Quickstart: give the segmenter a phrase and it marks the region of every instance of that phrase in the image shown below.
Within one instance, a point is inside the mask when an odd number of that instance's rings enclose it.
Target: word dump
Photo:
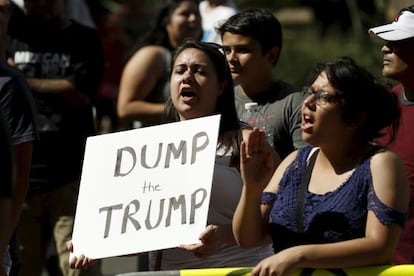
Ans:
[[[209,143],[209,138],[206,132],[201,131],[195,134],[192,139],[190,146],[186,140],[181,140],[177,145],[173,143],[169,143],[166,145],[159,143],[157,153],[151,152],[147,153],[148,149],[147,145],[142,146],[139,157],[139,165],[145,169],[151,169],[159,167],[168,168],[171,166],[172,160],[181,158],[181,165],[187,164],[189,158],[190,160],[190,164],[194,164],[197,160],[197,154],[206,149]],[[137,165],[137,152],[133,147],[124,147],[117,150],[117,155],[114,173],[114,177],[124,177],[131,173]],[[132,161],[129,168],[123,161],[128,157]],[[148,156],[152,157],[156,155],[156,157],[152,164],[149,165]],[[162,164],[162,157],[165,158]],[[190,151],[188,148],[191,147]]]
[[[147,230],[151,230],[160,227],[167,228],[171,226],[171,219],[174,214],[179,216],[181,225],[188,224],[194,224],[196,215],[196,210],[202,207],[205,202],[206,204],[207,192],[205,189],[200,188],[193,192],[188,199],[184,194],[175,197],[171,197],[167,199],[163,199],[153,203],[153,200],[149,200],[149,204],[141,210],[141,205],[140,201],[136,199],[125,205],[121,204],[106,206],[99,209],[99,213],[106,214],[105,227],[103,237],[108,239],[112,226],[114,228],[112,220],[113,216],[122,216],[122,222],[119,229],[121,234],[126,233],[129,225],[131,225],[135,231],[139,231],[144,225]],[[140,223],[138,216],[141,211],[145,213],[145,220]],[[158,207],[152,205],[158,204]],[[157,210],[158,214],[154,211]]]

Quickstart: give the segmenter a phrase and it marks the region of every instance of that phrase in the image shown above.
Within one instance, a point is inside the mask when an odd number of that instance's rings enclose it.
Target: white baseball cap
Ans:
[[[401,10],[399,14],[395,17],[392,23],[372,28],[368,31],[370,35],[374,38],[378,38],[382,39],[386,41],[396,41],[408,39],[414,37],[414,5],[409,7]]]

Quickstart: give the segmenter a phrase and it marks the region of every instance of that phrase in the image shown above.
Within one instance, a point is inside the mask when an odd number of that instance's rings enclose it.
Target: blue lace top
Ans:
[[[264,192],[262,196],[262,204],[273,204],[269,219],[269,232],[272,238],[274,251],[276,253],[282,250],[296,245],[329,243],[364,237],[368,209],[373,211],[380,222],[386,225],[396,223],[402,227],[404,226],[406,215],[387,206],[379,200],[373,189],[370,167],[370,157],[365,159],[358,165],[350,176],[343,184],[333,191],[325,194],[314,194],[305,189],[303,208],[303,231],[298,231],[297,218],[297,206],[298,190],[306,168],[307,159],[312,147],[306,146],[300,150],[295,160],[290,164],[281,180],[279,189],[277,193]]]

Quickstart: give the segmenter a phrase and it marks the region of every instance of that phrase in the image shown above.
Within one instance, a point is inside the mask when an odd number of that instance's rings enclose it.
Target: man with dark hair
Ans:
[[[303,99],[302,94],[293,86],[281,80],[275,79],[273,70],[279,59],[282,47],[282,31],[280,22],[269,10],[261,9],[248,9],[232,16],[218,28],[234,82],[237,85],[235,89],[235,102],[239,117],[244,110],[245,103],[252,102],[258,102],[259,110],[263,115],[262,119],[271,128],[266,130],[272,138],[271,142],[282,159],[295,149],[303,146],[301,135],[301,106]]]
[[[410,200],[414,201],[414,127],[414,27],[414,5],[401,10],[392,23],[369,29],[371,37],[382,40],[383,45],[381,49],[383,56],[383,67],[382,72],[383,76],[400,82],[393,88],[393,92],[397,94],[399,98],[402,114],[402,118],[399,130],[393,143],[388,144],[389,134],[385,129],[385,136],[377,141],[381,144],[387,145],[394,151],[401,156],[404,162],[407,174],[411,192]],[[393,260],[395,264],[410,264],[414,263],[414,204],[411,202],[409,212],[408,218]]]

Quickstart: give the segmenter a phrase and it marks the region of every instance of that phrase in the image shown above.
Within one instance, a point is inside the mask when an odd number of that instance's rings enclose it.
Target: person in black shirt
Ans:
[[[62,16],[66,4],[66,0],[32,0],[24,2],[24,13],[13,13],[9,23],[8,62],[24,74],[35,99],[37,111],[36,118],[38,125],[40,139],[33,146],[33,160],[28,195],[22,213],[18,231],[22,249],[22,265],[20,275],[41,275],[46,258],[46,249],[53,240],[59,260],[59,265],[62,275],[77,275],[77,271],[69,270],[68,257],[65,242],[70,239],[74,221],[76,202],[86,137],[96,134],[93,112],[94,101],[103,71],[103,58],[101,41],[97,30],[79,24]]]

